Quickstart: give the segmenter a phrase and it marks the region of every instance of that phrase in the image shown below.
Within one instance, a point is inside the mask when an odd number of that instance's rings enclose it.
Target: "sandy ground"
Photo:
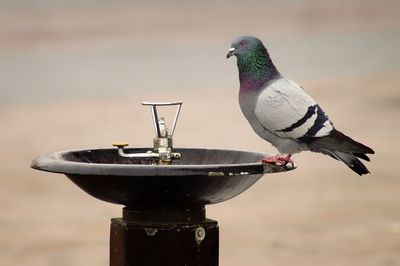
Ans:
[[[120,28],[129,17],[126,8],[111,8],[111,15],[103,9],[91,10],[36,11],[19,9],[7,17],[0,16],[0,20],[27,21],[35,34],[26,34],[27,24],[10,24],[1,31],[2,43],[1,58],[11,60],[0,65],[3,70],[13,69],[12,73],[2,72],[2,104],[0,108],[1,131],[0,178],[0,265],[25,265],[36,266],[59,265],[108,265],[109,218],[121,216],[121,207],[99,201],[85,194],[64,176],[36,171],[29,168],[30,162],[37,155],[57,150],[81,148],[109,147],[114,140],[127,140],[132,147],[150,146],[153,134],[149,111],[138,104],[144,100],[181,100],[185,102],[175,136],[175,146],[180,147],[206,147],[276,152],[254,134],[240,112],[237,101],[237,75],[234,62],[216,61],[213,66],[205,67],[204,53],[189,53],[193,47],[200,48],[198,41],[204,37],[206,50],[210,57],[221,53],[221,60],[232,36],[258,19],[245,20],[245,26],[235,23],[235,13],[229,13],[223,27],[227,31],[220,34],[214,29],[202,33],[201,37],[189,38],[191,28],[199,29],[200,18],[193,7],[186,7],[184,16],[193,15],[192,24],[181,25],[173,14],[165,15],[160,7],[154,9],[160,17],[167,16],[175,27],[170,39],[163,35],[146,36],[152,40],[167,38],[166,46],[174,50],[174,55],[183,54],[175,69],[189,66],[187,57],[194,56],[198,66],[188,68],[184,88],[175,88],[180,82],[170,78],[174,72],[166,67],[161,75],[166,84],[157,79],[152,88],[130,91],[125,88],[145,85],[150,78],[139,75],[122,83],[121,79],[128,76],[127,65],[114,62],[126,62],[132,55],[141,63],[146,61],[140,55],[147,38],[138,37],[138,52],[113,56],[112,66],[119,66],[124,75],[114,73],[90,82],[93,76],[106,72],[107,68],[84,72],[86,67],[104,64],[91,53],[92,63],[67,60],[54,62],[49,59],[78,53],[77,58],[91,49],[101,51],[130,50],[133,33],[138,34],[144,30]],[[207,208],[207,216],[220,222],[220,264],[233,266],[246,265],[306,266],[315,265],[343,265],[400,266],[400,186],[399,171],[396,167],[399,141],[400,94],[398,88],[400,81],[399,53],[391,43],[382,41],[380,37],[398,33],[398,21],[393,18],[393,8],[370,4],[361,7],[365,12],[355,18],[351,12],[359,8],[357,2],[346,9],[340,5],[316,6],[312,13],[309,8],[286,5],[284,11],[298,16],[290,16],[284,25],[275,22],[271,30],[271,42],[277,52],[274,58],[318,100],[339,129],[374,148],[376,152],[368,166],[373,174],[360,178],[343,165],[323,155],[304,153],[294,156],[299,168],[292,172],[265,176],[250,189],[235,199]],[[351,47],[345,58],[336,53],[330,57],[319,47],[345,35],[351,41],[354,33],[371,31],[380,38],[370,38],[378,43],[373,66],[369,67],[367,48],[358,49],[347,43],[344,47]],[[295,39],[303,53],[295,58],[300,60],[292,64],[286,55],[298,46],[292,45],[287,53],[280,44],[286,44]],[[310,56],[307,66],[301,56],[307,53],[307,37],[313,40],[313,49],[321,53],[320,61]],[[117,17],[110,24],[82,23],[104,16]],[[76,86],[80,88],[69,92],[53,91],[56,81],[61,87]],[[35,66],[49,75],[32,78],[29,74],[35,71]],[[309,17],[309,11],[320,24],[305,22],[297,17]],[[336,63],[324,70],[319,69],[327,60]],[[175,62],[165,54],[159,64]],[[253,27],[252,32],[268,35],[261,27]],[[55,62],[57,67],[67,66],[59,72],[51,72]],[[92,30],[79,33],[79,23]],[[19,70],[29,72],[27,76],[14,76]],[[265,20],[272,23],[281,17],[275,15]],[[341,15],[337,22],[331,14],[332,10]],[[215,14],[211,12],[209,24],[216,21]],[[339,33],[343,23],[349,23],[344,32]],[[150,23],[150,31],[157,32],[157,27]],[[73,75],[75,66],[83,75]],[[213,77],[220,68],[222,77]],[[94,88],[101,87],[105,89],[97,94]],[[218,48],[212,50],[213,37]],[[30,84],[36,89],[28,90],[24,87]],[[249,9],[254,15],[261,11]],[[205,80],[198,73],[202,69]],[[239,30],[230,28],[234,23]],[[352,72],[344,66],[351,65]],[[150,51],[158,51],[152,45]],[[190,81],[199,79],[200,84]],[[388,45],[381,48],[380,42]],[[212,12],[224,10],[220,7]]]

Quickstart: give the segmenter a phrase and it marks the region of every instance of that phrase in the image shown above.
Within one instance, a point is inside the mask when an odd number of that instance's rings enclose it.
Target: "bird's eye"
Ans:
[[[242,47],[246,45],[246,42],[245,41],[241,41],[240,43],[240,47]]]

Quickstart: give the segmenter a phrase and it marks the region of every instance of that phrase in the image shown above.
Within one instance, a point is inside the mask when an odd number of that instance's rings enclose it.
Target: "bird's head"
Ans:
[[[267,81],[271,79],[280,75],[278,71],[274,65],[269,55],[267,50],[263,44],[258,38],[250,36],[240,36],[233,41],[227,55],[227,59],[234,55],[237,57],[237,64],[239,72],[239,77],[241,85],[247,86],[259,87]]]
[[[233,41],[227,55],[227,59],[234,55],[239,58],[239,57],[244,56],[250,54],[259,49],[265,49],[265,48],[262,43],[258,38],[250,36],[240,36]]]

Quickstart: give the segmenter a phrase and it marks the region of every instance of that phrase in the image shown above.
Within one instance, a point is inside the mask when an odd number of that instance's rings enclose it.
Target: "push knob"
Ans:
[[[116,142],[112,144],[114,147],[123,148],[129,145],[128,143],[122,142]]]

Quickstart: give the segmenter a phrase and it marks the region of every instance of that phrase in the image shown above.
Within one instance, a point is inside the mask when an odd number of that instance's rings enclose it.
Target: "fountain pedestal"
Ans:
[[[111,219],[110,241],[110,266],[144,266],[157,266],[161,265],[170,266],[184,265],[191,266],[198,266],[202,265],[213,266],[218,266],[219,229],[216,221],[205,218],[205,207],[195,210],[173,211],[135,211],[124,208],[124,214],[122,218],[115,218]]]
[[[87,193],[101,200],[126,206],[123,210],[123,217],[111,219],[110,254],[110,266],[150,266],[155,265],[172,266],[218,266],[218,225],[216,221],[206,219],[205,205],[226,201],[242,193],[266,174],[288,171],[285,167],[274,165],[263,165],[259,160],[268,155],[262,153],[227,150],[203,149],[175,149],[183,158],[171,165],[153,165],[128,158],[121,158],[116,149],[91,149],[87,150],[62,151],[43,155],[32,161],[32,167],[39,170],[64,174],[73,182]],[[131,153],[141,153],[149,148],[127,149]]]

